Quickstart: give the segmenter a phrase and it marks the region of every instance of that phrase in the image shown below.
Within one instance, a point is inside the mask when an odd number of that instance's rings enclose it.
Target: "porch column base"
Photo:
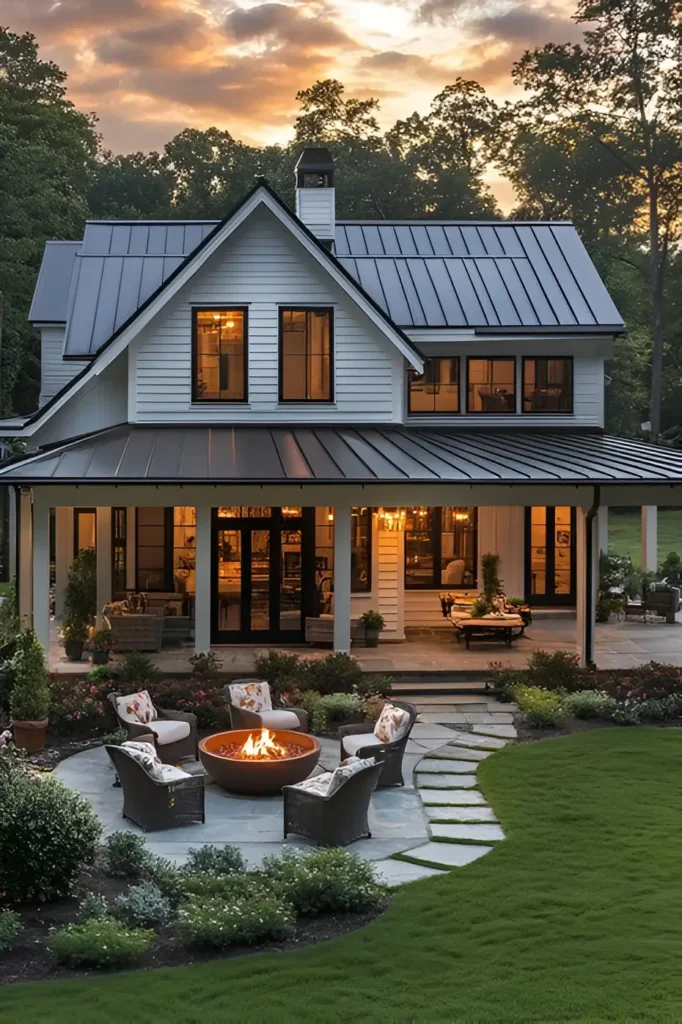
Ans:
[[[195,653],[205,653],[210,650],[211,640],[211,507],[196,507],[196,574],[195,617]]]
[[[350,653],[351,643],[351,508],[347,506],[334,506],[334,652]]]
[[[47,658],[49,650],[50,596],[50,507],[39,500],[34,502],[33,513],[33,563],[32,570],[33,610],[33,628]]]
[[[597,515],[590,520],[586,509],[579,506],[576,510],[576,650],[581,668],[594,664],[596,598],[598,582],[599,544]]]
[[[98,628],[102,626],[102,610],[112,599],[112,513],[111,506],[96,508],[96,576],[97,596],[96,623]]]

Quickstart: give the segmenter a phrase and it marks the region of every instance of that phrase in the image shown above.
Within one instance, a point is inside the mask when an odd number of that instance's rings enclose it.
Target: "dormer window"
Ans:
[[[280,308],[280,335],[279,348],[280,370],[280,402],[331,402],[333,398],[333,310],[329,308]]]
[[[193,401],[244,402],[247,398],[247,310],[243,308],[229,308],[193,309]]]

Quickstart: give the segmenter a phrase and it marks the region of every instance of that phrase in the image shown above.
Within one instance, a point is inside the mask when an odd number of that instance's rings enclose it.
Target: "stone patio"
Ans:
[[[433,722],[417,722],[408,742],[403,764],[405,787],[375,790],[369,816],[372,838],[353,843],[346,849],[376,863],[384,879],[395,886],[468,864],[493,848],[490,843],[504,838],[500,825],[476,787],[476,771],[481,761],[512,738],[513,725],[506,724],[509,712],[495,712],[495,702],[484,702],[490,724],[464,727],[481,730],[480,734],[455,730],[451,726]],[[206,844],[238,846],[251,867],[258,868],[267,854],[280,854],[285,847],[307,851],[315,845],[301,837],[282,838],[282,797],[250,797],[227,793],[206,778],[206,823],[146,834],[150,850],[179,864],[186,862],[188,849]],[[139,831],[137,826],[121,817],[122,790],[113,787],[114,770],[102,746],[66,758],[56,767],[55,774],[90,802],[103,824],[105,836],[117,830]],[[339,741],[322,738],[320,762],[316,772],[333,769],[339,762]],[[457,713],[468,701],[465,697],[459,706],[456,698],[448,698]],[[510,734],[507,738],[486,734],[501,728]]]

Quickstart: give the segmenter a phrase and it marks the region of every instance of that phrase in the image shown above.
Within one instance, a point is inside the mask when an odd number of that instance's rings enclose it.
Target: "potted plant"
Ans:
[[[66,656],[69,661],[81,661],[85,644],[89,638],[90,630],[86,622],[75,620],[66,620],[63,624],[60,631],[60,641],[64,647]]]
[[[481,561],[483,581],[483,594],[488,605],[492,607],[495,599],[499,592],[501,587],[499,576],[498,574],[499,570],[500,556],[495,553],[487,553],[482,556]]]
[[[33,630],[29,630],[21,635],[14,659],[15,682],[10,699],[10,706],[15,744],[29,752],[35,752],[44,749],[50,703],[49,677],[43,650]]]
[[[93,665],[106,665],[109,660],[110,653],[113,648],[114,643],[113,634],[110,628],[107,627],[98,629],[93,627],[90,631],[89,642],[89,646],[91,653],[91,661]]]
[[[359,619],[359,624],[364,628],[365,634],[365,642],[368,647],[378,647],[379,633],[384,629],[385,620],[381,614],[373,610],[368,610],[361,615]]]

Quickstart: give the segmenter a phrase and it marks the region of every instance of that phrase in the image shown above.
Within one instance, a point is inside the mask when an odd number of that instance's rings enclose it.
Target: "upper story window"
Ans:
[[[515,381],[515,369],[516,363],[514,358],[495,357],[483,359],[469,357],[467,371],[467,413],[512,414],[516,412]]]
[[[279,343],[280,375],[280,391],[279,398],[281,402],[329,402],[333,400],[333,309],[318,308],[280,308],[280,339]]]
[[[408,410],[410,414],[459,413],[459,357],[441,357],[425,359],[424,374],[410,376],[408,383]]]
[[[573,413],[573,359],[569,357],[559,358],[543,358],[523,358],[523,413]]]
[[[193,401],[244,402],[247,398],[247,310],[243,308],[217,308],[213,309],[194,309],[193,314]]]

